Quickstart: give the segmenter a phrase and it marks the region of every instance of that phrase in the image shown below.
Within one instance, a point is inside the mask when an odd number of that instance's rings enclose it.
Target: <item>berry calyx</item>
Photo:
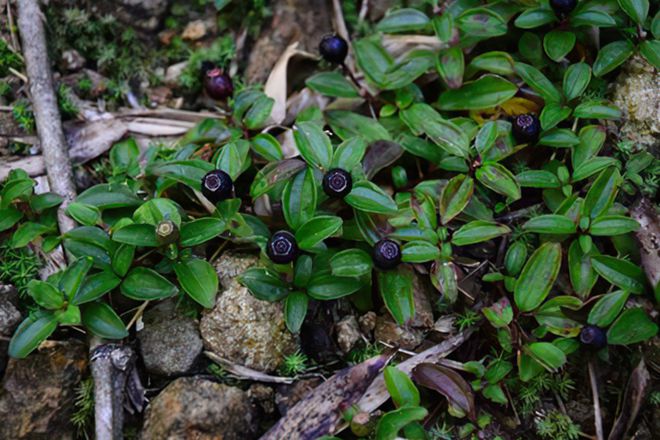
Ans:
[[[299,252],[298,246],[295,238],[293,234],[287,231],[278,231],[271,236],[266,245],[266,252],[271,261],[277,264],[288,264],[295,260]]]
[[[516,116],[513,121],[512,126],[513,135],[516,141],[520,143],[528,143],[536,140],[541,130],[540,121],[535,115],[530,113]]]
[[[582,344],[589,346],[595,349],[599,349],[604,348],[607,344],[607,338],[606,334],[604,330],[596,326],[588,325],[583,327],[580,333],[579,338]]]
[[[173,243],[177,241],[179,237],[179,231],[175,223],[170,220],[163,220],[157,224],[156,229],[156,234],[157,240],[160,245],[167,245]]]
[[[212,98],[218,100],[223,100],[233,95],[233,83],[231,77],[218,67],[215,67],[207,70],[204,74],[203,82],[206,93]]]
[[[569,14],[575,8],[577,4],[577,0],[550,0],[550,5],[555,12],[559,16],[564,16]]]
[[[323,58],[327,61],[334,64],[343,64],[348,52],[348,42],[341,37],[335,34],[331,34],[323,37],[319,45],[319,51]]]
[[[330,170],[324,175],[322,185],[324,191],[330,198],[342,198],[351,192],[352,186],[352,176],[346,171],[340,168],[336,168]]]
[[[233,185],[231,177],[225,172],[221,170],[214,170],[207,173],[203,178],[201,184],[202,192],[205,197],[214,204],[218,203],[218,202],[232,197]]]
[[[399,245],[395,240],[387,239],[382,239],[375,244],[373,251],[372,258],[376,267],[383,270],[387,270],[395,268],[401,261],[402,256],[401,253],[401,249]]]

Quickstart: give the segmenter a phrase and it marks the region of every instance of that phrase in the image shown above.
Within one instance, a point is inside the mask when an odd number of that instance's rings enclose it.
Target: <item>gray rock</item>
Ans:
[[[626,63],[614,86],[613,99],[614,103],[621,108],[624,114],[624,120],[620,134],[623,139],[628,139],[647,148],[658,150],[660,145],[660,75],[656,69],[640,56],[636,55]]]
[[[24,359],[10,359],[0,389],[0,439],[65,439],[74,437],[74,429],[70,420],[74,407],[75,389],[87,368],[87,350],[82,342],[75,340],[59,342],[52,342]]]
[[[297,348],[296,339],[286,328],[281,304],[258,300],[244,287],[237,282],[236,277],[248,268],[257,264],[258,260],[256,256],[231,253],[225,253],[220,258],[216,266],[219,275],[222,292],[218,295],[214,308],[204,312],[200,324],[200,329],[205,348],[223,358],[241,365],[261,371],[273,371],[280,366],[285,356],[294,352]]]
[[[79,70],[83,68],[87,60],[75,49],[70,49],[63,52],[61,56],[61,64],[64,69],[68,71],[74,72]]]
[[[189,439],[220,440],[240,440],[256,438],[258,423],[255,409],[251,404],[247,393],[238,388],[195,377],[177,379],[169,384],[149,405],[146,411],[143,429],[141,436],[142,440],[166,440]]]
[[[337,322],[335,327],[337,343],[342,352],[347,353],[350,351],[361,338],[360,328],[357,320],[354,316],[350,315]]]
[[[141,352],[147,371],[153,374],[168,376],[183,374],[191,371],[199,357],[203,348],[202,340],[199,333],[197,321],[177,310],[174,300],[169,300],[161,303],[146,312],[143,319],[144,327],[138,334]]]
[[[7,285],[0,285],[0,336],[7,338],[11,337],[15,329],[21,321],[21,314],[17,307],[17,303],[18,295],[16,290],[13,286]],[[8,358],[7,352],[9,343],[5,340],[0,340],[0,378],[7,364]]]

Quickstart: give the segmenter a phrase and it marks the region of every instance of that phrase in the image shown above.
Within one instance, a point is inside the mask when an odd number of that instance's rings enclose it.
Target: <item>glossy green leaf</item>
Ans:
[[[618,0],[618,3],[621,9],[636,23],[641,25],[645,21],[649,11],[649,0]]]
[[[425,241],[418,240],[409,242],[403,245],[402,250],[402,261],[410,263],[422,263],[435,260],[440,256],[440,250],[436,245]]]
[[[136,247],[126,244],[122,244],[117,247],[112,257],[112,268],[116,274],[121,277],[125,276],[129,269],[133,261],[134,256]]]
[[[623,312],[616,321],[612,324],[607,333],[607,338],[608,344],[615,345],[629,345],[644,341],[654,337],[658,332],[658,326],[653,322],[642,308],[633,308]]]
[[[388,33],[409,32],[424,29],[430,22],[429,18],[422,12],[417,9],[409,8],[401,8],[389,13],[376,25],[376,29],[381,32]]]
[[[301,155],[307,163],[327,170],[331,166],[333,152],[331,143],[329,138],[317,124],[313,122],[302,122],[297,125],[297,129],[294,134],[296,145]]]
[[[541,188],[547,189],[554,188],[558,188],[562,185],[555,174],[544,170],[527,170],[516,175],[516,180],[522,187]]]
[[[571,108],[566,106],[562,106],[557,103],[548,103],[542,110],[539,118],[541,123],[541,126],[544,131],[549,130],[553,128],[561,122],[568,118],[572,112]]]
[[[376,119],[345,110],[332,110],[325,114],[327,121],[336,135],[345,140],[358,136],[370,143],[380,140],[392,140],[391,135]]]
[[[444,225],[448,223],[463,211],[468,204],[472,196],[474,189],[474,180],[470,177],[463,174],[459,174],[451,179],[444,187],[440,195],[439,206],[439,211],[442,224]]]
[[[450,154],[461,157],[468,157],[469,141],[463,132],[453,123],[444,119],[440,114],[427,104],[417,103],[406,109],[401,112],[401,118],[415,134],[425,134],[437,145],[445,151]]]
[[[203,243],[216,237],[227,229],[226,221],[211,217],[207,217],[198,219],[182,224],[180,232],[180,245],[184,247],[191,247]]]
[[[456,18],[457,25],[463,33],[470,36],[483,38],[490,37],[494,37],[506,34],[507,30],[507,23],[499,14],[491,9],[483,8],[476,8],[466,10]]]
[[[420,395],[418,390],[408,375],[397,368],[388,365],[383,372],[385,384],[389,394],[393,401],[396,407],[413,406],[418,406],[420,403]]]
[[[283,155],[280,144],[275,137],[267,133],[260,133],[251,139],[252,148],[256,153],[269,161],[277,161],[283,159]]]
[[[332,274],[336,276],[347,277],[359,277],[370,273],[373,267],[371,256],[366,252],[360,249],[346,249],[332,256],[330,263]]]
[[[133,215],[133,220],[137,223],[142,223],[157,226],[161,221],[166,220],[172,221],[177,227],[181,227],[181,214],[179,211],[180,208],[171,200],[163,198],[155,198],[146,202],[136,209]]]
[[[427,416],[428,412],[425,408],[417,406],[415,407],[403,407],[390,411],[381,417],[376,427],[376,438],[379,440],[394,440],[398,438],[398,433],[407,426],[416,421],[422,420]]]
[[[22,212],[12,207],[9,207],[4,209],[0,209],[0,232],[4,231],[14,226],[23,216]]]
[[[282,280],[277,276],[264,268],[251,268],[241,274],[238,278],[239,282],[244,286],[258,299],[273,302],[278,301],[284,298],[289,294],[289,290]]]
[[[316,210],[317,198],[316,184],[312,168],[308,168],[298,173],[293,179],[287,182],[282,195],[282,209],[286,220],[289,226],[295,230],[308,221],[313,217]]]
[[[516,27],[524,29],[532,29],[552,22],[556,20],[556,16],[552,10],[548,8],[530,8],[525,10],[516,18],[515,23]]]
[[[157,247],[159,244],[156,237],[155,226],[148,224],[130,224],[113,232],[112,236],[112,240],[116,242],[128,244],[141,247]]]
[[[569,275],[572,286],[578,296],[586,299],[589,295],[598,278],[597,274],[594,270],[592,265],[591,256],[583,252],[578,240],[574,240],[569,247],[568,255]]]
[[[63,273],[59,281],[58,287],[64,294],[66,299],[70,301],[74,298],[80,289],[83,281],[85,277],[91,268],[93,262],[91,257],[84,257],[78,259],[67,267],[67,268]]]
[[[591,67],[587,64],[583,62],[578,62],[580,63],[573,64],[566,69],[563,80],[563,91],[567,100],[572,100],[582,95],[587,88],[591,80]]]
[[[443,92],[440,96],[438,102],[438,107],[442,110],[476,110],[494,107],[505,102],[516,94],[518,90],[516,85],[496,75],[485,75],[474,81],[466,83],[460,88]]]
[[[55,310],[61,308],[64,304],[64,300],[63,293],[50,283],[33,279],[27,284],[27,288],[30,295],[39,306],[49,310]]]
[[[321,273],[313,274],[307,287],[309,296],[315,299],[322,300],[330,300],[340,298],[352,294],[361,288],[361,284],[354,278],[340,277],[336,277],[328,273]]]
[[[378,286],[383,300],[387,308],[392,316],[398,324],[403,325],[411,319],[415,312],[413,293],[413,275],[410,269],[404,267],[400,267],[394,270],[378,272]]]
[[[512,173],[502,165],[498,163],[492,162],[490,163],[485,163],[477,169],[475,176],[479,182],[488,188],[498,193],[517,201],[521,196],[520,187]]]
[[[19,248],[27,246],[28,244],[47,232],[51,231],[52,228],[43,224],[34,222],[25,222],[20,225],[14,233],[10,242],[11,246],[15,248]]]
[[[603,170],[594,182],[587,193],[582,208],[582,214],[593,219],[606,213],[611,207],[618,192],[618,188],[621,182],[621,176],[618,170],[611,166],[610,168]]]
[[[319,243],[337,233],[340,229],[343,223],[341,217],[331,216],[318,216],[311,219],[298,228],[295,234],[296,240],[300,249],[307,250],[311,250]]]
[[[574,110],[574,115],[576,118],[589,119],[620,119],[622,116],[621,110],[617,107],[606,102],[600,101],[587,101],[578,105]]]
[[[121,284],[120,289],[123,295],[136,300],[155,300],[170,297],[178,293],[177,287],[157,272],[151,269],[144,267],[136,267],[129,272]]]
[[[510,233],[511,231],[506,225],[480,220],[475,220],[464,225],[452,234],[451,243],[457,246],[463,246],[483,242]]]
[[[656,39],[657,40],[646,40],[640,43],[639,47],[639,51],[642,56],[652,65],[657,69],[660,69],[660,41]]]
[[[339,145],[335,150],[333,157],[332,168],[340,168],[346,170],[351,170],[358,166],[365,154],[367,148],[367,144],[362,137],[354,137],[346,140]]]
[[[543,133],[537,142],[538,144],[557,148],[567,148],[579,144],[579,139],[570,129],[554,128]]]
[[[191,159],[189,160],[182,160],[157,163],[147,167],[147,173],[156,176],[169,178],[177,182],[182,183],[196,190],[201,190],[201,182],[205,174],[213,170],[214,166],[209,162],[198,159]],[[78,201],[81,201],[79,196]]]
[[[20,324],[14,333],[10,341],[8,349],[8,354],[13,358],[25,358],[38,347],[41,342],[45,340],[54,332],[57,327],[57,321],[54,315],[50,313],[42,313],[37,316],[30,315]]]
[[[604,295],[596,302],[590,311],[588,317],[588,323],[603,328],[608,327],[617,317],[623,308],[629,296],[629,292],[624,290],[619,290]]]
[[[564,57],[570,53],[574,46],[576,41],[576,34],[570,31],[552,30],[554,31],[549,32],[544,36],[543,45],[546,53],[550,59],[557,62],[561,61]]]
[[[82,306],[81,311],[81,319],[84,326],[93,334],[100,337],[108,339],[121,339],[127,337],[128,333],[122,320],[110,306],[104,303],[94,302]]]
[[[189,296],[199,304],[206,308],[212,308],[215,302],[215,298],[218,290],[218,276],[214,267],[208,261],[196,258],[192,258],[185,261],[174,264],[174,270],[180,285]]]
[[[297,292],[291,292],[286,298],[284,304],[284,313],[286,326],[291,333],[298,333],[304,321],[307,312],[309,299],[305,293],[296,291]]]
[[[522,312],[528,312],[537,308],[545,299],[548,295],[559,273],[561,262],[561,244],[551,242],[542,245],[534,252],[524,267],[515,285],[514,294],[515,303]]]
[[[592,67],[594,75],[598,77],[602,76],[610,72],[625,62],[632,54],[635,46],[628,40],[622,40],[610,43],[601,48]]]
[[[557,102],[561,101],[561,94],[550,80],[539,70],[535,67],[521,62],[516,62],[514,68],[517,74],[534,90],[541,95],[546,102]]]
[[[396,204],[389,195],[384,192],[380,187],[369,181],[363,181],[355,184],[349,194],[345,196],[344,201],[353,207],[361,211],[382,214],[391,214],[396,212],[397,208]]]
[[[563,351],[552,343],[544,342],[536,342],[530,344],[525,347],[525,351],[537,362],[551,372],[555,372],[565,364],[567,359]]]
[[[310,77],[306,80],[306,84],[309,88],[327,96],[347,98],[357,98],[360,96],[354,85],[348,81],[345,77],[338,72],[320,72]]]
[[[564,215],[550,214],[534,216],[522,226],[524,230],[531,232],[545,234],[572,234],[576,232],[576,226],[572,219]]]
[[[109,271],[102,271],[85,278],[80,288],[72,300],[70,304],[78,305],[93,301],[101,297],[116,288],[120,284],[121,279]]]
[[[596,218],[592,221],[589,230],[590,234],[597,236],[613,236],[635,231],[640,227],[639,223],[635,220],[629,217],[617,215],[604,215]]]
[[[622,289],[630,291],[634,293],[641,293],[645,290],[646,280],[644,273],[641,267],[626,260],[619,259],[611,256],[593,256],[591,259],[594,270],[601,276],[611,283]]]
[[[463,82],[464,67],[464,57],[462,49],[457,46],[455,46],[440,54],[436,63],[436,68],[441,77],[450,89],[455,89],[460,88]]]

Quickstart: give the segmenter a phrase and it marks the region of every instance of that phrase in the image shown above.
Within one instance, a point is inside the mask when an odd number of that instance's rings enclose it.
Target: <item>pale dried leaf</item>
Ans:
[[[631,211],[631,215],[640,225],[639,230],[635,233],[640,245],[641,262],[649,280],[654,287],[660,283],[660,217],[656,208],[648,199],[642,198],[636,202]]]
[[[627,384],[621,409],[609,435],[608,440],[616,440],[623,439],[625,434],[633,425],[641,407],[644,402],[651,383],[651,378],[643,359],[642,359],[633,371]]]

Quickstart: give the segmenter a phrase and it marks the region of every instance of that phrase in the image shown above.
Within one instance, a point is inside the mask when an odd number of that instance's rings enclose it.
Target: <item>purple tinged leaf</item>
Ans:
[[[429,363],[422,363],[414,368],[412,373],[414,379],[418,384],[436,391],[446,397],[451,405],[459,409],[466,414],[472,420],[476,420],[474,396],[470,386],[458,373],[450,369]]]

